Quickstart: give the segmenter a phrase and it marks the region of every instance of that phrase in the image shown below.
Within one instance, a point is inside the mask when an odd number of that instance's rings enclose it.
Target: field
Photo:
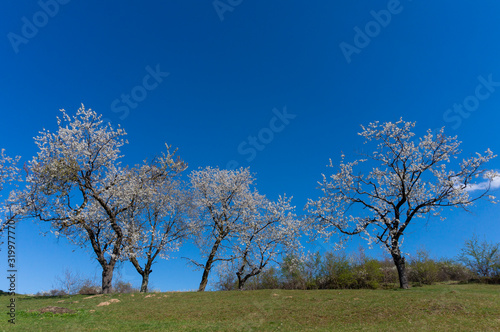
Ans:
[[[276,331],[302,331],[306,330],[329,331],[404,331],[408,330],[441,331],[500,331],[500,286],[475,284],[455,285],[440,285],[416,287],[406,291],[396,290],[336,290],[296,291],[276,290],[188,293],[118,294],[94,296],[34,297],[21,296],[17,298],[16,328],[11,327],[5,314],[1,314],[0,330],[39,331],[93,331],[97,330],[116,331]],[[75,311],[67,314],[41,313],[35,311],[49,306],[64,307]],[[10,297],[1,295],[1,306],[5,312]],[[98,306],[103,301],[111,304]]]

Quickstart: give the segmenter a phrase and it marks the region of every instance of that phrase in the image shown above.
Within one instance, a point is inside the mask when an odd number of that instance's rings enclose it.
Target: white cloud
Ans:
[[[466,190],[470,192],[472,191],[481,190],[485,190],[487,189],[490,182],[489,178],[492,178],[490,188],[491,190],[495,189],[500,188],[500,173],[496,172],[493,173],[485,174],[484,178],[488,180],[475,184],[469,184],[466,188]]]

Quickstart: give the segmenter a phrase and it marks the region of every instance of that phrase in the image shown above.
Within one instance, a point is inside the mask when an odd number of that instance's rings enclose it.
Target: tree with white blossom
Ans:
[[[457,207],[466,210],[477,200],[483,198],[494,200],[488,193],[494,180],[498,178],[498,174],[483,168],[484,164],[496,156],[489,149],[483,154],[477,154],[459,162],[455,161],[461,152],[459,148],[460,144],[456,137],[445,136],[443,128],[435,134],[430,130],[418,140],[412,131],[416,122],[406,122],[401,119],[394,123],[371,123],[358,134],[365,138],[365,143],[377,143],[372,154],[366,155],[364,159],[345,163],[343,154],[338,172],[328,178],[324,175],[320,185],[323,195],[317,200],[309,200],[306,207],[310,214],[311,225],[317,230],[319,235],[329,239],[333,234],[341,234],[341,241],[347,236],[360,235],[371,243],[379,243],[391,254],[399,275],[400,288],[409,288],[404,255],[401,249],[404,234],[409,224],[417,218],[427,218],[431,216],[440,216],[443,209]],[[474,182],[479,176],[483,181],[478,184]],[[329,167],[334,167],[331,159]]]
[[[5,154],[5,149],[1,149],[0,152],[0,236],[7,225],[14,223],[18,217],[22,214],[22,209],[19,203],[19,193],[15,190],[10,191],[3,201],[2,193],[4,190],[5,185],[9,185],[21,181],[20,177],[19,170],[16,166],[20,158],[19,156],[12,158]]]
[[[294,212],[295,207],[291,205],[291,199],[281,195],[276,203],[263,197],[256,209],[256,211],[246,223],[241,224],[238,230],[236,242],[234,244],[233,254],[237,268],[236,274],[238,281],[238,289],[242,290],[247,280],[263,272],[269,263],[277,263],[277,258],[290,254],[297,253],[300,248],[300,233],[303,229],[303,225]]]
[[[221,261],[234,261],[232,254],[232,243],[237,240],[237,232],[256,212],[258,204],[263,199],[253,187],[254,179],[248,169],[241,168],[236,170],[221,170],[217,168],[205,167],[207,168],[194,171],[189,175],[194,208],[192,217],[191,228],[194,234],[195,242],[200,249],[205,262],[201,263],[191,260],[196,266],[204,270],[198,291],[204,291],[207,285],[209,275],[213,265]]]
[[[116,263],[121,259],[125,235],[121,217],[134,201],[135,192],[124,190],[127,186],[134,187],[129,181],[127,174],[120,165],[120,148],[128,142],[123,138],[126,134],[122,128],[115,129],[102,123],[101,116],[82,106],[72,118],[62,109],[62,118],[57,118],[58,127],[55,133],[45,129],[34,139],[39,151],[29,164],[27,179],[27,193],[29,197],[30,215],[42,221],[50,222],[54,233],[58,236],[65,236],[70,242],[83,247],[91,246],[102,269],[102,293],[109,293],[111,289],[113,273]]]
[[[129,182],[136,184],[137,197],[132,206],[123,216],[127,235],[125,241],[125,248],[124,253],[128,258],[142,278],[140,292],[147,292],[151,267],[157,257],[168,259],[171,252],[178,251],[182,243],[189,235],[189,229],[186,215],[189,204],[189,200],[179,176],[188,166],[179,158],[174,159],[175,152],[155,158],[152,162],[144,164],[131,170]]]

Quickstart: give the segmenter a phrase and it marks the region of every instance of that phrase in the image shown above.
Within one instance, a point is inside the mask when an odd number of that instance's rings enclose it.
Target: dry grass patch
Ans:
[[[113,303],[118,303],[121,301],[117,299],[111,299],[108,301],[102,302],[97,305],[99,307],[103,306],[107,306]]]

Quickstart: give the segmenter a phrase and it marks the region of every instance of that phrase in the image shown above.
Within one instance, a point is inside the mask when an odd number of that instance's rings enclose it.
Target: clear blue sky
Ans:
[[[248,165],[256,175],[259,190],[272,199],[282,192],[292,196],[300,214],[308,197],[318,197],[316,185],[330,157],[337,163],[342,150],[351,160],[362,147],[358,125],[376,121],[394,121],[400,118],[417,122],[417,132],[446,125],[448,134],[460,136],[465,156],[489,148],[499,154],[498,125],[500,121],[500,60],[500,3],[496,1],[391,1],[236,1],[220,0],[216,9],[212,1],[59,1],[64,4],[43,8],[35,1],[4,2],[1,6],[0,89],[2,104],[0,123],[0,148],[27,161],[36,151],[33,139],[42,128],[55,129],[60,108],[74,113],[82,102],[115,124],[119,123],[128,131],[130,144],[123,149],[126,163],[134,164],[161,151],[165,142],[179,148],[179,155],[189,163],[190,170],[203,166]],[[19,269],[18,291],[31,293],[52,288],[54,278],[65,266],[87,275],[101,274],[93,255],[57,240],[52,235],[40,236],[41,228],[29,221],[18,226],[17,238]],[[499,220],[500,206],[479,204],[471,215],[458,210],[448,214],[445,223],[433,219],[411,225],[405,242],[405,249],[412,252],[423,245],[435,256],[455,257],[464,240],[474,232],[490,241],[500,242]],[[152,286],[163,290],[196,289],[202,275],[178,259],[158,262],[151,277]],[[139,275],[126,262],[121,271],[123,278],[139,285]],[[248,137],[260,134],[263,142],[254,155]],[[286,125],[272,119],[285,108],[290,116]],[[187,245],[177,256],[196,255],[196,250]],[[1,267],[6,265],[5,245],[0,253]],[[500,169],[500,158],[490,163],[492,169]],[[0,289],[6,289],[6,280],[1,278]],[[358,242],[352,242],[348,250],[356,249]]]

